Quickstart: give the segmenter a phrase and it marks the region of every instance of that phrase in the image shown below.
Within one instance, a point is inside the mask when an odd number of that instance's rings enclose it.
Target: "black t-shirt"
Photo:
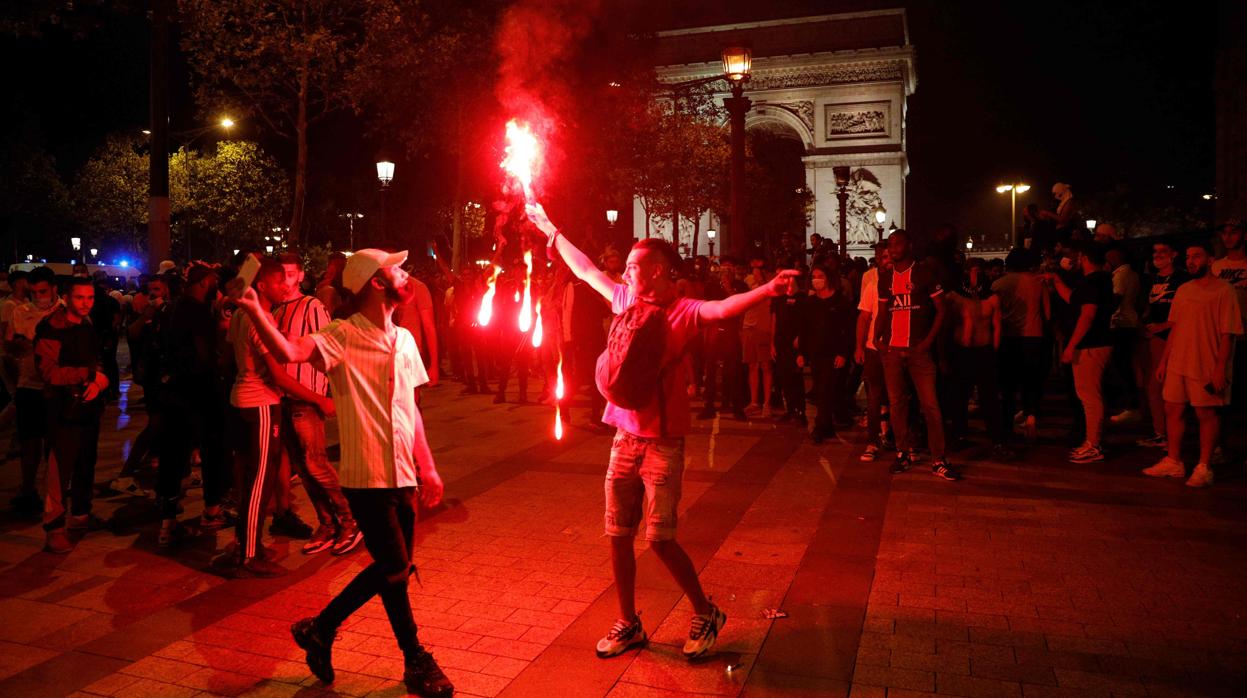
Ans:
[[[1149,324],[1167,322],[1174,296],[1178,287],[1189,280],[1189,275],[1180,270],[1176,270],[1171,274],[1165,277],[1158,274],[1151,274],[1146,277],[1145,283],[1149,291],[1149,303],[1145,321]],[[1156,334],[1159,339],[1167,339],[1170,330],[1165,330]]]
[[[806,295],[786,295],[774,298],[771,302],[771,309],[775,316],[774,341],[777,351],[786,353],[792,351],[793,341],[803,337],[806,333],[808,312],[807,308],[809,300]]]
[[[836,293],[826,299],[813,296],[808,297],[807,332],[805,344],[802,348],[802,354],[814,361],[833,359],[838,356],[849,358],[853,356],[855,324],[855,305],[845,293]]]
[[[1111,318],[1117,304],[1117,300],[1113,293],[1111,275],[1107,272],[1099,271],[1086,276],[1083,281],[1072,292],[1070,301],[1073,311],[1072,316],[1075,324],[1083,305],[1095,305],[1096,311],[1091,327],[1076,348],[1086,349],[1111,346]]]

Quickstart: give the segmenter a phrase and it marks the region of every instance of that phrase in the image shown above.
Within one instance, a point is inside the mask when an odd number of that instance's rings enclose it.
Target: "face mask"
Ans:
[[[1063,270],[1067,271],[1071,271],[1074,266],[1073,260],[1068,257],[1062,257],[1060,261],[1060,266]]]
[[[812,288],[817,291],[820,291],[825,289],[827,285],[826,279],[820,278],[816,278],[811,280]]]

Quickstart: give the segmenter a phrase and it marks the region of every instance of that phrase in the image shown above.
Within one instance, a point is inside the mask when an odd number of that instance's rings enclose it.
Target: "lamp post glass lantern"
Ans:
[[[376,163],[377,177],[383,187],[388,187],[393,178],[395,169],[395,164],[387,160],[383,160]]]
[[[877,241],[883,241],[884,223],[886,222],[887,214],[886,209],[881,206],[874,211],[875,226],[877,231]]]
[[[617,221],[619,216],[618,210],[610,209],[605,212],[606,219],[608,223],[613,226]]]
[[[708,229],[706,233],[707,235],[709,255],[712,259],[714,257],[715,239],[716,239],[717,231],[713,229]]]

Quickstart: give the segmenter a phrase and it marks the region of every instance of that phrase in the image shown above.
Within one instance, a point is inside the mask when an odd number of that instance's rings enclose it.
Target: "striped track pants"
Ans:
[[[279,469],[281,452],[280,441],[280,404],[260,407],[235,408],[241,428],[239,447],[242,463],[242,480],[239,484],[240,501],[236,535],[241,557],[245,560],[260,554],[266,503],[271,495]]]

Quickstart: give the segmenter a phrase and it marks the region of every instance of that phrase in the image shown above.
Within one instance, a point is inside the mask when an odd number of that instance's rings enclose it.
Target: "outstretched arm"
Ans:
[[[249,287],[240,295],[231,292],[231,300],[249,315],[255,329],[264,345],[277,359],[280,363],[301,363],[310,361],[315,349],[315,342],[310,335],[301,336],[292,341],[288,339],[273,325],[268,315],[261,307],[254,289]]]
[[[768,283],[762,284],[750,291],[732,295],[719,301],[706,301],[701,304],[699,312],[699,319],[703,322],[713,322],[739,316],[751,307],[766,299],[778,296],[785,293],[790,279],[800,274],[794,270],[782,270]]]
[[[596,266],[590,258],[573,245],[549,220],[540,203],[526,204],[526,212],[530,221],[546,235],[550,245],[559,252],[563,260],[576,276],[587,283],[609,301],[613,298],[616,283]]]

